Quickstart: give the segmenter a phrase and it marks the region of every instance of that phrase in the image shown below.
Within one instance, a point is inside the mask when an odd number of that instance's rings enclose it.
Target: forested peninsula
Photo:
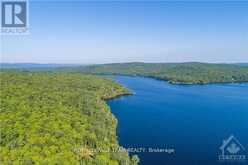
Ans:
[[[120,63],[106,64],[92,65],[73,68],[72,70],[77,70],[81,72],[95,74],[117,74],[133,76],[142,76],[151,77],[167,81],[173,84],[196,84],[219,83],[229,83],[244,82],[248,82],[248,65],[224,64],[202,63],[193,62],[183,63],[145,63],[135,62],[133,63]]]

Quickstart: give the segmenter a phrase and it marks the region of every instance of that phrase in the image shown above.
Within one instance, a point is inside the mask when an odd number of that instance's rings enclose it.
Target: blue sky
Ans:
[[[139,61],[144,62],[185,62],[189,61],[212,62],[248,62],[248,1],[237,1],[233,2],[223,1],[208,1],[202,2],[198,1],[184,1],[178,2],[168,1],[158,2],[132,1],[126,2],[122,1],[108,2],[64,1],[34,1],[30,0],[30,12],[29,16],[30,28],[30,34],[19,36],[1,36],[1,62],[24,62],[47,63],[102,63],[125,62]]]

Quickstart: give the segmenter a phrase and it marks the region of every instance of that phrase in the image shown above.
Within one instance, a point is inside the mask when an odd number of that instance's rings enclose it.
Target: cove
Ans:
[[[130,89],[135,95],[119,97],[108,101],[110,107],[112,112],[118,120],[118,125],[117,132],[120,145],[126,148],[132,148],[175,149],[175,153],[159,152],[138,152],[136,153],[130,152],[131,155],[136,154],[139,156],[141,165],[206,165],[228,164],[231,162],[222,162],[217,158],[221,153],[220,147],[225,139],[232,135],[236,137],[246,150],[248,150],[248,83],[238,84],[220,84],[198,85],[173,85],[166,82],[150,78],[121,76],[113,76],[116,81]],[[230,164],[246,164],[248,160],[245,162],[233,162]]]

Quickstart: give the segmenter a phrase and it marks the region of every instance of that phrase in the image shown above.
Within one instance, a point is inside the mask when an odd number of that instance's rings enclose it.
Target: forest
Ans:
[[[106,76],[98,76],[108,74],[114,75],[119,74],[133,76],[145,76],[165,80],[171,83],[196,84],[236,82],[248,82],[248,66],[244,65],[218,64],[194,63],[119,63],[115,64],[89,65],[71,67],[70,66],[48,69],[0,69],[0,126],[0,164],[7,165],[17,164],[30,165],[34,164],[51,165],[134,165],[139,164],[139,159],[136,155],[130,156],[126,150],[119,145],[116,134],[117,120],[111,112],[105,101],[118,96],[132,94],[129,90],[119,84]]]
[[[225,64],[201,63],[194,62],[184,63],[145,63],[135,62],[133,63],[124,63],[104,64],[84,66],[70,69],[73,70],[78,70],[85,73],[102,74],[118,74],[134,76],[144,76],[151,77],[168,81],[175,84],[179,83],[180,84],[195,84],[218,83],[223,83],[244,82],[248,82],[248,66],[246,65]]]
[[[126,94],[131,94],[128,90],[109,78],[79,73],[73,73],[50,71],[39,72],[10,70],[1,70],[0,75],[1,79],[0,94],[1,109],[0,114],[0,130],[1,134],[0,145],[0,164],[7,165],[30,165],[34,164],[47,165],[137,165],[140,159],[135,155],[130,157],[127,151],[122,148],[118,143],[116,134],[117,120],[112,114],[108,106],[105,101],[107,99]]]

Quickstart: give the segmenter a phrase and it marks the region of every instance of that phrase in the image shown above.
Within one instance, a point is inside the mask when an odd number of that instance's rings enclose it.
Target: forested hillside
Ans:
[[[0,122],[0,126],[1,138],[0,143],[1,147],[0,154],[0,164],[7,165],[15,164],[22,165],[40,164],[45,165],[75,165],[79,164],[90,165],[128,165],[137,164],[138,159],[135,155],[131,160],[126,151],[118,151],[119,146],[116,135],[116,131],[117,121],[110,111],[104,100],[110,98],[120,95],[129,93],[128,90],[119,85],[110,79],[78,73],[46,72],[0,71],[1,84],[0,88],[1,92],[0,99],[1,103]]]
[[[212,83],[237,82],[248,82],[248,66],[243,66],[228,64],[220,64],[198,63],[118,63],[114,64],[93,65],[89,66],[76,68],[82,72],[98,74],[119,74],[137,76],[135,75],[143,76],[147,76],[167,80],[171,83],[197,84]]]

